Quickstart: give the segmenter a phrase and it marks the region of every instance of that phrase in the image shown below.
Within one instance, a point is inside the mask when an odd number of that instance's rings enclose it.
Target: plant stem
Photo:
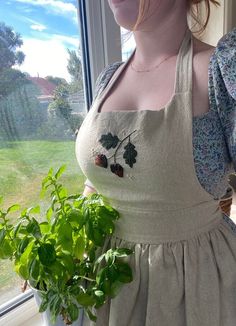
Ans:
[[[89,278],[85,276],[79,275],[77,276],[79,277],[89,281],[95,282],[97,280]]]
[[[56,182],[53,182],[54,187],[59,201],[60,202],[62,211],[64,214],[65,216],[64,206],[64,202],[61,200],[58,189]]]
[[[3,223],[2,224],[5,228],[6,233],[10,240],[11,240],[14,244],[13,239],[10,234],[10,231],[8,229],[8,222],[6,218],[7,214],[8,213],[5,213],[1,212],[1,218],[3,219]]]
[[[114,157],[114,163],[116,163],[116,161],[115,156],[118,150],[124,141],[125,141],[128,137],[130,141],[130,138],[131,134],[132,134],[138,130],[134,130],[134,131],[130,133],[130,134],[120,141],[119,145],[118,146],[115,151],[115,153],[111,156],[107,158],[110,159],[113,157]]]

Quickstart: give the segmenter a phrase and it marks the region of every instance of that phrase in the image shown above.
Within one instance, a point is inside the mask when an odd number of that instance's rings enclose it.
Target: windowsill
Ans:
[[[34,297],[22,304],[18,307],[14,309],[2,317],[0,319],[0,326],[43,326],[43,320],[41,315],[38,311],[38,307],[34,298]]]
[[[35,315],[26,322],[25,322],[22,324],[18,326],[44,326],[44,324],[40,313],[38,313]]]

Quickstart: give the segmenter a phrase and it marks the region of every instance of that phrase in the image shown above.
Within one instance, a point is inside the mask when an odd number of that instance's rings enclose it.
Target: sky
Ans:
[[[77,10],[76,6],[77,0],[0,0],[0,21],[11,27],[22,36],[23,45],[20,49],[25,53],[26,57],[24,63],[18,68],[22,71],[27,72],[33,77],[39,76],[44,77],[50,75],[64,78],[69,81],[70,77],[67,71],[67,65],[68,55],[67,48],[77,50],[79,47],[80,42],[79,27],[77,17]]]
[[[0,0],[0,21],[13,28],[15,32],[19,32],[23,40],[23,45],[20,49],[25,53],[26,57],[23,64],[17,68],[24,72],[28,73],[33,77],[45,77],[49,75],[65,78],[68,81],[70,81],[70,76],[67,70],[68,54],[67,49],[76,50],[80,47],[80,37],[78,20],[77,15],[77,0]],[[128,41],[123,44],[122,51],[122,59],[126,61],[127,55],[134,46],[134,41],[132,36]],[[121,30],[122,34],[128,32],[122,28]]]

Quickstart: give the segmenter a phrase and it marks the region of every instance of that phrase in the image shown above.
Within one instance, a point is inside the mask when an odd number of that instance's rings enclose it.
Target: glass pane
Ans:
[[[74,145],[76,134],[87,111],[85,107],[81,62],[80,39],[77,14],[77,0],[54,0],[50,1],[42,0],[38,1],[28,0],[9,0],[0,2],[0,150],[0,182],[1,186],[0,193],[3,197],[3,202],[0,206],[3,210],[15,203],[20,204],[21,209],[39,204],[41,205],[41,218],[47,207],[47,200],[39,198],[42,179],[51,167],[58,169],[63,163],[68,167],[62,177],[62,182],[68,189],[69,193],[82,192],[84,179],[75,158]],[[21,292],[21,280],[17,277],[9,260],[0,260],[0,305]],[[19,211],[11,215],[13,222],[19,215]]]
[[[133,35],[133,33],[127,30],[122,27],[120,29],[121,34],[121,38],[122,56],[122,61],[126,61],[135,47],[135,43]]]

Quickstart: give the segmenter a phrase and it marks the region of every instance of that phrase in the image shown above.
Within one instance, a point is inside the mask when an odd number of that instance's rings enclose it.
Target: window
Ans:
[[[0,193],[3,197],[2,209],[16,203],[20,204],[21,208],[33,206],[37,204],[41,205],[41,216],[47,207],[47,202],[43,200],[39,201],[39,196],[42,179],[51,167],[56,169],[63,164],[68,165],[62,180],[70,192],[82,192],[84,178],[76,161],[74,153],[74,143],[77,130],[81,124],[87,111],[84,94],[84,81],[83,83],[81,41],[77,13],[77,0],[9,0],[0,2],[0,72],[1,76],[0,85],[0,177]],[[0,261],[0,305],[21,293],[21,280],[17,277],[9,260]],[[20,211],[11,215],[13,220],[18,217]]]
[[[121,37],[122,55],[122,61],[126,61],[128,59],[135,47],[135,43],[134,38],[132,33],[121,27],[120,29]]]
[[[57,168],[62,164],[67,164],[67,169],[63,179],[64,183],[71,192],[82,192],[84,179],[75,158],[74,151],[74,143],[77,132],[90,105],[95,81],[102,69],[110,63],[127,59],[135,44],[129,40],[121,44],[122,35],[125,31],[120,29],[115,22],[107,2],[103,0],[90,1],[80,0],[9,0],[0,2],[0,163],[1,172],[0,177],[1,188],[0,193],[3,197],[3,202],[0,207],[4,209],[14,203],[19,203],[22,208],[41,204],[41,217],[47,207],[47,202],[39,199],[41,181],[50,167]],[[21,291],[21,281],[14,271],[11,263],[7,260],[0,260],[0,306],[19,295]],[[20,211],[12,214],[12,220],[17,218]],[[14,40],[14,48],[11,47]],[[99,54],[94,57],[93,53]]]

